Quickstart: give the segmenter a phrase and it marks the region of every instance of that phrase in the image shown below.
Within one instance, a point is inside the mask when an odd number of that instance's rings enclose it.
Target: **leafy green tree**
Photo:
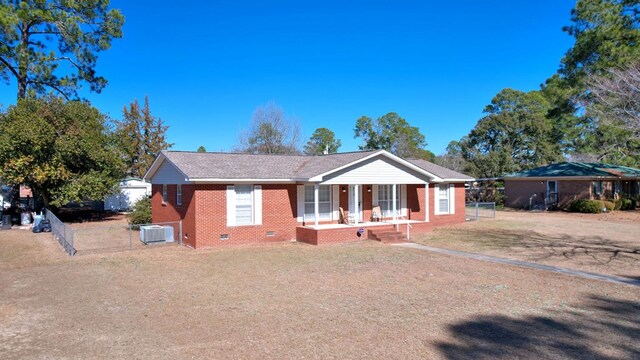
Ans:
[[[121,37],[124,18],[118,10],[109,9],[109,0],[98,0],[80,1],[58,0],[18,1],[0,1],[0,73],[6,82],[17,81],[17,98],[24,98],[30,89],[40,95],[51,89],[66,98],[75,97],[81,81],[88,82],[92,91],[100,92],[107,82],[103,77],[97,76],[95,70],[98,53],[110,48],[112,39]]]
[[[579,0],[571,13],[571,25],[566,26],[562,29],[575,38],[575,43],[562,59],[560,74],[572,83],[582,83],[586,76],[592,75],[601,75],[610,69],[623,65],[640,57],[640,4],[639,0]]]
[[[197,150],[197,152],[205,152],[207,151],[205,147],[203,146],[199,146]]]
[[[299,125],[294,119],[286,118],[282,108],[271,102],[257,108],[253,115],[250,127],[247,131],[241,134],[238,143],[235,148],[236,151],[241,152],[257,154],[300,154],[298,145],[299,137]]]
[[[421,134],[418,127],[411,126],[407,121],[396,113],[391,112],[374,120],[364,115],[356,121],[355,132],[354,138],[362,138],[364,144],[360,146],[360,150],[372,150],[383,149],[401,157],[410,158],[421,158],[433,161],[436,155],[425,149],[426,145],[425,136]]]
[[[309,140],[304,147],[304,153],[308,155],[318,155],[336,153],[341,145],[341,140],[335,138],[335,133],[327,128],[317,128],[311,136]]]
[[[148,98],[145,96],[144,105],[142,109],[136,99],[129,107],[125,106],[123,110],[123,119],[116,122],[116,132],[118,140],[118,146],[123,156],[126,168],[126,175],[133,177],[142,177],[150,167],[158,154],[163,150],[170,148],[174,144],[166,142],[166,132],[168,128],[161,119],[151,115]]]
[[[607,76],[611,69],[619,68],[640,57],[640,0],[579,0],[571,14],[571,24],[562,29],[575,38],[575,42],[562,59],[558,73],[547,80],[542,90],[552,106],[547,117],[553,120],[555,137],[567,157],[584,156],[597,158],[602,160],[621,161],[624,157],[617,156],[625,152],[630,152],[625,141],[615,144],[615,139],[622,139],[618,128],[609,124],[601,127],[596,117],[587,115],[583,110],[592,100],[591,94],[588,90],[586,82],[592,77]],[[611,159],[613,152],[618,154]]]
[[[30,98],[20,99],[17,104],[9,107],[6,113],[2,114],[0,124],[0,171],[5,182],[15,184],[26,184],[34,191],[34,195],[42,197],[45,205],[61,206],[71,201],[80,201],[90,199],[102,199],[111,192],[124,172],[121,160],[114,148],[114,137],[110,130],[106,117],[88,103],[75,101],[68,102],[56,97],[48,96],[41,99]]]
[[[550,119],[546,116],[551,106],[540,91],[523,92],[511,89],[504,89],[494,97],[484,111],[486,115],[481,119],[467,137],[462,140],[460,145],[463,156],[467,163],[467,171],[478,178],[489,178],[499,176],[511,172],[538,166],[557,160],[561,157],[559,146],[553,142],[552,130],[553,125]]]

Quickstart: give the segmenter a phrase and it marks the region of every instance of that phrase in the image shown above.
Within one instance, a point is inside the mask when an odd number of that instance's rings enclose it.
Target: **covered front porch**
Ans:
[[[315,245],[365,240],[374,238],[376,233],[394,232],[398,232],[402,234],[403,239],[410,240],[411,236],[429,231],[433,228],[429,222],[415,220],[397,219],[396,220],[380,221],[373,222],[369,221],[356,224],[344,224],[336,223],[305,226],[300,226],[296,228],[296,237],[297,241],[303,242]]]

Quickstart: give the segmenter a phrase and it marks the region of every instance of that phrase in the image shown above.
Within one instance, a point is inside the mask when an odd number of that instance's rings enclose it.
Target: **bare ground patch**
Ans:
[[[293,243],[220,250],[195,251],[182,247],[160,247],[142,251],[94,254],[72,258],[64,254],[50,235],[11,231],[0,233],[0,359],[170,358],[175,359],[205,358],[228,359],[352,359],[373,358],[400,359],[589,358],[636,359],[640,353],[640,291],[636,288],[383,245],[372,242],[317,247]]]
[[[497,212],[496,219],[463,224],[455,226],[438,228],[429,234],[414,236],[413,241],[427,245],[536,262],[591,272],[635,278],[640,278],[640,211],[631,212],[615,212],[611,214],[577,214],[553,212],[543,213],[521,212]]]

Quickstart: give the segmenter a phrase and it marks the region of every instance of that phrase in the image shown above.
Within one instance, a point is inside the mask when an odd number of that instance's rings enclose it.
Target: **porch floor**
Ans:
[[[338,229],[368,227],[383,226],[409,224],[419,223],[423,223],[426,221],[410,220],[384,220],[386,221],[374,222],[360,222],[356,224],[320,224],[317,226],[312,225],[300,226],[304,228],[319,230]]]

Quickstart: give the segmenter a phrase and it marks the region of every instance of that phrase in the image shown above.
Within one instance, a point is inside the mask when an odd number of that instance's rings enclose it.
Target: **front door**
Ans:
[[[349,185],[349,215],[352,217],[353,221],[360,222],[362,219],[362,185]]]

